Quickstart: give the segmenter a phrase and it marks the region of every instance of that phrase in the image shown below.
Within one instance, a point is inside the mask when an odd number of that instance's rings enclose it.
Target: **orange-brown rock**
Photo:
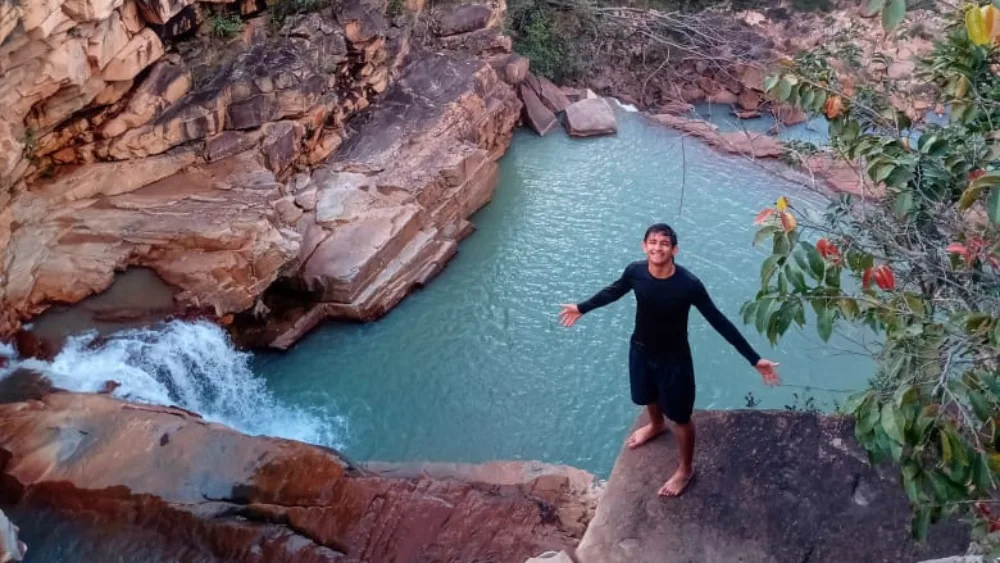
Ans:
[[[728,153],[737,154],[757,158],[773,158],[782,156],[785,152],[779,140],[766,134],[737,131],[731,132],[719,132],[716,126],[703,120],[686,118],[668,114],[659,114],[651,117],[656,121],[702,140],[711,146]]]
[[[6,500],[18,508],[49,510],[75,525],[95,543],[94,560],[159,552],[160,547],[174,545],[177,553],[200,552],[199,561],[285,562],[487,561],[520,563],[537,552],[572,548],[592,513],[595,493],[592,477],[577,470],[527,463],[494,464],[486,467],[427,467],[428,473],[411,468],[379,467],[377,471],[354,466],[333,450],[280,439],[246,436],[178,409],[130,404],[102,395],[36,391],[38,398],[0,405],[0,430]],[[138,535],[146,539],[131,546],[133,553],[101,553],[100,537],[111,547],[119,534]]]

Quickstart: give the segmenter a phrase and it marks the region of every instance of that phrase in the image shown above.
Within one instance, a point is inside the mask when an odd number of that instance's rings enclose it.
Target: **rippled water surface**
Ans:
[[[785,192],[796,202],[822,203],[815,195],[801,193],[744,160],[720,156],[690,138],[681,145],[678,133],[646,122],[640,115],[620,112],[618,136],[577,141],[558,131],[542,139],[522,129],[501,163],[501,180],[494,201],[473,218],[479,230],[462,244],[458,257],[426,288],[413,294],[381,321],[366,325],[329,324],[320,328],[284,355],[258,355],[252,365],[279,401],[314,412],[327,406],[345,425],[342,447],[356,459],[478,461],[490,459],[534,459],[576,465],[606,476],[637,409],[628,399],[626,357],[634,310],[633,296],[585,316],[573,329],[563,329],[555,320],[561,303],[581,301],[615,279],[629,261],[641,259],[640,240],[646,225],[660,220],[673,224],[680,234],[680,263],[702,278],[720,308],[737,323],[763,356],[779,361],[784,382],[799,387],[765,388],[756,372],[694,311],[690,330],[697,372],[697,408],[743,408],[749,392],[765,407],[804,406],[803,396],[813,396],[816,405],[828,409],[841,394],[817,389],[861,388],[871,367],[843,341],[824,348],[812,331],[790,335],[775,350],[738,320],[739,306],[757,291],[761,252],[751,248],[753,215]]]

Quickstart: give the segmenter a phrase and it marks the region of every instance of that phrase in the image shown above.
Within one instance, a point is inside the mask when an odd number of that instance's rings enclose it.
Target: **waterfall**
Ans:
[[[111,393],[116,397],[133,402],[178,406],[198,413],[209,420],[227,425],[248,434],[275,436],[340,448],[347,428],[344,418],[323,413],[329,409],[311,411],[283,404],[273,397],[262,378],[254,374],[250,366],[251,354],[237,350],[222,329],[210,322],[174,320],[154,328],[127,330],[99,338],[95,332],[70,337],[61,352],[50,362],[17,359],[13,348],[0,343],[0,356],[11,358],[9,366],[0,371],[0,378],[18,368],[34,369],[43,373],[59,388],[81,392],[98,392],[111,379],[121,384]]]

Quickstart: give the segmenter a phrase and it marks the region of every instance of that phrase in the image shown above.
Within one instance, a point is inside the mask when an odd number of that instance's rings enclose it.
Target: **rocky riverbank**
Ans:
[[[592,516],[599,492],[592,475],[576,469],[529,462],[509,462],[472,466],[453,464],[358,466],[332,450],[281,439],[247,436],[176,408],[131,404],[101,395],[53,391],[28,372],[19,372],[0,382],[0,451],[3,506],[23,516],[22,527],[41,522],[60,522],[54,529],[23,529],[40,545],[70,541],[91,559],[138,561],[146,554],[165,553],[174,561],[348,562],[357,561],[521,561],[541,551],[570,549],[578,542]]]
[[[229,324],[232,315],[245,311],[243,341],[285,347],[324,317],[374,319],[440,270],[472,228],[466,218],[490,199],[496,180],[496,159],[505,152],[522,107],[511,83],[525,78],[526,62],[510,53],[510,41],[500,33],[504,3],[475,6],[448,5],[387,20],[382,9],[355,0],[315,4],[318,10],[275,17],[252,2],[223,5],[186,2],[151,4],[117,0],[64,7],[36,4],[4,10],[0,92],[2,167],[0,230],[4,256],[0,273],[0,334],[10,336],[26,321],[56,304],[74,303],[108,288],[121,270],[147,267],[175,289],[175,311],[202,312]],[[223,21],[239,23],[234,36],[225,40],[209,32]]]

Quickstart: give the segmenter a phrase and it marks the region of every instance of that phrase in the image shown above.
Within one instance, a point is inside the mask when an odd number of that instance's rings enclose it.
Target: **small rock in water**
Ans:
[[[98,392],[98,394],[111,394],[116,389],[121,386],[120,382],[113,380],[107,380],[102,387]]]
[[[602,98],[591,98],[575,102],[566,108],[567,130],[571,136],[584,137],[613,134],[617,133],[617,125],[613,110],[608,102]]]

